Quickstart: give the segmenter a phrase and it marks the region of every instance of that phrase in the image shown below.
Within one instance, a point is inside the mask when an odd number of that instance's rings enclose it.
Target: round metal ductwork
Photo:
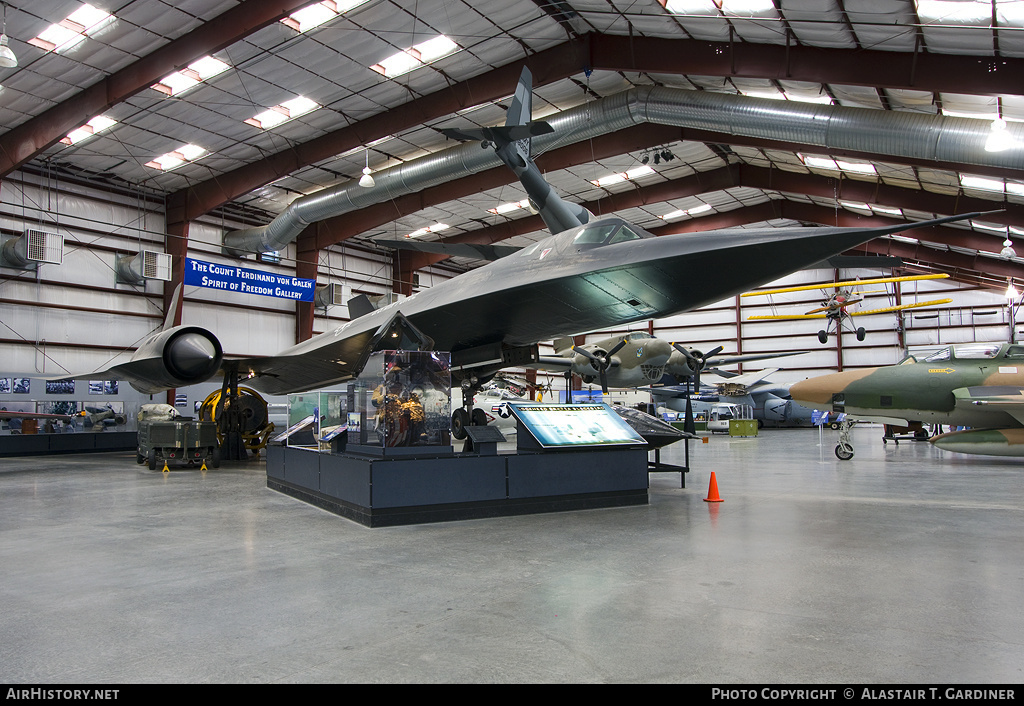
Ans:
[[[535,151],[545,151],[645,123],[652,123],[796,143],[829,150],[846,150],[940,162],[952,162],[1024,170],[1024,124],[1013,123],[1006,126],[1010,139],[1020,147],[1002,152],[989,152],[984,149],[991,130],[989,121],[909,112],[822,105],[662,87],[640,87],[573,108],[547,119],[555,133],[533,139]],[[501,162],[493,152],[470,142],[375,173],[375,188],[362,188],[352,181],[294,201],[287,210],[267,226],[231,232],[224,239],[224,252],[233,255],[281,250],[294,240],[307,225],[498,166]]]

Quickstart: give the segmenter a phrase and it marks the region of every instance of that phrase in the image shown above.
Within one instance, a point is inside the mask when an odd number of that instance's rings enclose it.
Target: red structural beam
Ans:
[[[790,47],[787,60],[785,46],[722,43],[590,34],[445,88],[359,122],[172,194],[168,200],[169,220],[191,220],[250,191],[310,165],[385,136],[432,121],[459,110],[507,95],[524,64],[530,66],[537,87],[581,73],[588,69],[771,78],[937,91],[941,90],[977,94],[1018,94],[1022,92],[1014,71],[1024,71],[1024,59],[926,54],[911,55],[896,52]],[[704,133],[706,141],[787,149],[784,143],[748,139],[714,133]],[[690,139],[701,140],[701,131],[691,131]],[[835,153],[839,156],[871,156],[861,153]],[[998,175],[986,170],[974,170],[980,174]]]
[[[309,0],[247,0],[201,25],[183,36],[161,47],[126,67],[104,78],[68,99],[0,136],[0,177],[4,176],[41,153],[69,133],[97,115],[156,83],[162,78],[204,56],[225,48],[262,28],[282,19],[303,6],[314,4]]]

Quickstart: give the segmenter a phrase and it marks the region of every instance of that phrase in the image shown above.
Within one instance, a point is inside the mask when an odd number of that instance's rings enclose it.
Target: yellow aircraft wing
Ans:
[[[748,320],[779,320],[802,319],[821,319],[828,318],[823,314],[795,314],[793,315],[756,315],[748,316]]]
[[[856,316],[889,312],[898,311],[906,309],[923,307],[951,303],[952,299],[947,298],[918,303],[901,305],[870,310],[847,312],[850,316]]]
[[[862,311],[846,312],[849,315],[854,316],[883,313],[907,309],[938,305],[952,302],[952,299],[947,298],[924,302]],[[815,319],[828,318],[823,314],[794,314],[792,315],[756,315],[748,316],[748,320],[781,320],[804,319]]]
[[[850,287],[883,283],[913,281],[948,278],[949,274],[924,275],[858,280],[830,283],[825,283],[751,292],[741,293],[742,297],[767,295],[781,293],[800,291],[806,291],[820,289]]]

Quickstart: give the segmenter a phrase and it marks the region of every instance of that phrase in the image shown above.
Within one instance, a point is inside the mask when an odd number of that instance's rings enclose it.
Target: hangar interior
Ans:
[[[534,157],[555,192],[599,216],[616,215],[657,235],[738,229],[892,225],[976,211],[977,219],[883,237],[843,254],[870,262],[823,263],[764,286],[781,287],[895,275],[946,273],[949,279],[902,283],[868,299],[874,307],[950,297],[939,307],[863,316],[864,341],[846,335],[818,343],[814,321],[750,321],[749,316],[803,311],[821,305],[820,291],[745,300],[737,296],[681,314],[612,330],[564,332],[601,338],[634,330],[698,348],[740,353],[802,353],[778,365],[782,382],[881,365],[952,343],[1018,340],[1019,298],[1006,291],[1023,286],[1024,202],[1024,3],[1020,0],[636,0],[464,0],[118,1],[37,0],[4,3],[4,35],[14,58],[0,65],[0,382],[0,406],[78,402],[77,409],[120,410],[131,430],[138,404],[164,401],[192,410],[217,383],[153,395],[80,383],[74,393],[45,389],[45,381],[122,362],[161,326],[166,318],[215,331],[227,356],[269,356],[352,319],[346,302],[357,294],[397,300],[479,267],[482,259],[396,249],[378,240],[528,247],[548,235],[514,175],[478,148],[445,138],[443,128],[501,124],[523,65],[534,74],[533,115],[557,127],[552,139],[534,138]],[[919,546],[924,553],[961,550],[946,533],[939,492],[925,499],[883,499],[887,461],[914,459],[920,484],[893,483],[913,496],[939,472],[948,490],[969,482],[966,464],[944,472],[938,450],[881,448],[872,440],[867,486],[845,501],[842,471],[828,458],[828,502],[863,502],[879,513],[889,502],[927,505],[925,530],[909,519],[892,534],[935,532],[945,543]],[[543,680],[813,679],[817,673],[701,664],[692,671],[609,669],[610,652],[592,661],[576,651],[565,670],[451,671],[438,680]],[[330,680],[328,672],[282,666],[240,671],[94,671],[95,663],[51,671],[26,658],[1,660],[14,680],[87,679]],[[315,281],[326,305],[187,285],[174,304],[189,258]],[[741,554],[751,529],[726,536],[695,494],[675,510],[676,479],[654,475],[651,509],[683,543],[687,532]],[[920,662],[907,673],[872,663],[861,671],[836,669],[833,659],[813,660],[832,678],[896,680],[945,676],[925,653],[937,638],[978,634],[947,626],[930,634],[918,607],[899,603],[915,613],[900,626],[899,643]],[[1008,522],[1020,512],[1012,463],[974,460],[1007,494],[989,526],[986,493],[957,506],[960,520],[1003,547]],[[4,513],[5,551],[25,561],[23,542],[44,528],[50,515],[41,507],[22,525],[17,504],[51,467],[44,462],[6,462],[13,491]],[[943,610],[956,610],[972,588],[986,591],[976,610],[996,609],[1011,578],[995,553],[984,555],[992,585],[950,585]],[[1004,657],[1016,644],[1001,631],[988,645],[994,662],[971,659],[958,675],[965,681],[1012,680]],[[731,461],[727,452],[749,453],[739,440],[703,452],[718,469],[763,464],[783,489],[786,472],[757,456]],[[572,519],[547,519],[527,546],[581,539]],[[738,582],[703,555],[696,564],[662,565],[658,580],[703,567],[720,587]],[[758,626],[732,615],[742,630],[787,635],[789,648],[811,655],[794,624]],[[408,671],[340,671],[352,680],[430,680],[422,664]],[[573,641],[610,640],[614,624],[584,621]],[[573,592],[602,579],[582,567],[555,591]],[[649,529],[632,536],[668,552],[669,542],[651,516]],[[34,580],[27,561],[7,590],[20,598]],[[37,607],[21,601],[22,617],[4,624],[5,635],[21,631]],[[360,653],[367,664],[380,665],[379,644],[367,636]],[[852,542],[870,543],[870,520],[858,515]],[[359,544],[369,552],[397,551],[394,538]],[[851,615],[846,626],[868,644],[872,630]],[[754,506],[767,488],[758,481],[739,492]],[[844,561],[844,548],[814,555],[821,566]],[[93,535],[104,521],[93,517],[68,530]],[[816,593],[812,614],[841,596]],[[23,247],[30,232],[46,236],[31,254]],[[525,555],[501,566],[530,574]],[[613,531],[631,533],[621,509]],[[864,553],[853,564],[865,571],[875,555]],[[621,600],[638,587],[615,581]],[[411,643],[409,661],[431,659]],[[417,575],[415,551],[401,571]],[[837,655],[848,658],[858,646],[847,641]],[[833,640],[816,627],[806,640]],[[501,520],[513,534],[528,523]],[[690,480],[706,486],[708,466]],[[787,453],[779,441],[764,454]],[[467,576],[477,568],[453,559]],[[698,588],[710,606],[716,593]],[[841,581],[824,570],[814,578]]]

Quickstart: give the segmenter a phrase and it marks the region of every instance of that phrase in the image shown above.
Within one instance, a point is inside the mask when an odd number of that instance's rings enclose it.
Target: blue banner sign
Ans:
[[[309,302],[314,301],[315,280],[292,277],[228,265],[186,258],[184,284],[191,286],[199,286],[223,290]]]

